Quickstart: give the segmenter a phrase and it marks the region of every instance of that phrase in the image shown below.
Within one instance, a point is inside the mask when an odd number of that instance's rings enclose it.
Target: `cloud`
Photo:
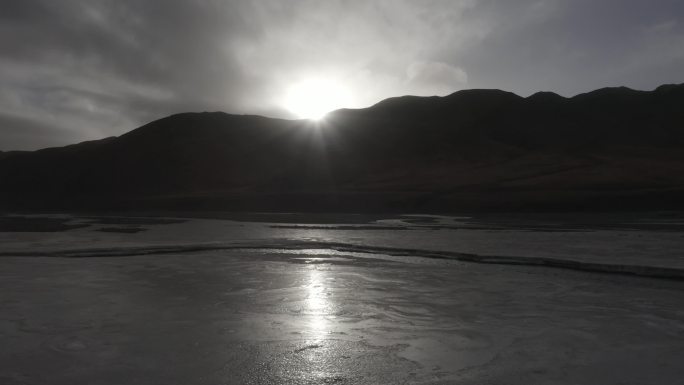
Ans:
[[[523,94],[546,89],[570,95],[602,86],[622,84],[639,88],[652,88],[660,83],[681,81],[684,76],[684,59],[681,53],[684,5],[674,0],[663,0],[656,3],[639,0],[522,0],[514,2],[499,0],[194,0],[26,0],[4,3],[0,18],[0,105],[0,150],[39,148],[47,143],[60,144],[120,134],[161,116],[183,111],[221,110],[233,113],[252,113],[291,118],[281,100],[292,85],[310,78],[329,78],[346,85],[354,96],[351,107],[365,107],[387,97],[409,94],[446,94],[462,88],[501,88]]]
[[[11,143],[13,147],[2,149],[5,150],[12,150],[24,148],[42,148],[53,147],[85,140],[80,132],[53,124],[47,124],[42,122],[9,115],[0,115],[0,126],[2,129],[3,142],[7,143]]]
[[[417,94],[422,95],[442,95],[450,93],[462,88],[467,85],[468,81],[467,73],[462,69],[445,63],[437,62],[414,62],[407,68],[408,84],[413,85],[409,88],[420,90]]]

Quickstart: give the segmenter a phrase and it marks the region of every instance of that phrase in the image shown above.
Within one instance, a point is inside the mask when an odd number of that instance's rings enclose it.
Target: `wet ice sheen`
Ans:
[[[639,214],[624,217],[606,214],[606,218],[593,216],[580,223],[569,222],[574,216],[544,218],[520,223],[521,218],[486,218],[477,220],[466,217],[426,216],[409,215],[398,218],[376,220],[368,224],[334,225],[316,225],[312,228],[278,227],[271,223],[262,223],[207,219],[193,219],[178,223],[171,219],[165,224],[139,220],[133,223],[147,223],[143,232],[131,234],[99,232],[97,225],[52,233],[0,233],[0,255],[53,255],[60,252],[79,256],[145,254],[146,250],[154,252],[171,252],[194,251],[205,249],[246,246],[251,247],[291,244],[310,249],[318,246],[305,244],[316,241],[322,249],[332,244],[354,246],[375,253],[377,248],[412,249],[440,252],[452,252],[486,256],[559,259],[588,263],[600,263],[619,266],[629,265],[684,269],[684,229],[677,217],[653,218]],[[82,224],[93,220],[75,217],[71,224]],[[387,224],[392,224],[403,231],[389,230]],[[120,218],[118,222],[132,222],[126,218]],[[360,230],[351,230],[356,225]]]
[[[564,384],[587,383],[616,384],[671,384],[684,379],[684,310],[684,282],[520,266],[486,265],[432,259],[324,249],[279,250],[253,248],[178,252],[110,258],[3,257],[0,263],[0,384],[152,384],[424,384]],[[138,247],[169,243],[173,235],[178,243],[195,244],[215,238],[222,242],[253,242],[259,238],[243,228],[253,226],[266,234],[287,234],[290,240],[305,234],[242,223],[215,221],[153,226],[139,234],[113,234],[77,229],[41,237],[25,234],[2,246],[5,251],[22,243],[25,250],[86,249],[117,247]],[[317,230],[308,237],[363,242],[371,236],[362,231]],[[643,234],[641,253],[647,256],[652,239],[668,238],[675,242],[674,234]],[[408,229],[402,232],[422,242],[465,230],[437,230],[427,240]],[[616,235],[585,233],[600,244]],[[485,230],[473,230],[469,235],[485,238]],[[388,242],[389,234],[381,233],[378,243]],[[488,233],[494,244],[500,233]]]

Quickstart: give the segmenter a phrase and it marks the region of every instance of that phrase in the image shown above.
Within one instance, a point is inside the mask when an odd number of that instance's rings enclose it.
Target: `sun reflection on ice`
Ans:
[[[307,292],[306,307],[305,311],[309,318],[308,322],[309,328],[308,332],[314,340],[323,340],[329,331],[329,323],[326,317],[330,311],[331,305],[328,295],[328,291],[326,285],[325,271],[319,270],[318,266],[312,265],[308,267],[309,271],[309,283],[306,287]]]

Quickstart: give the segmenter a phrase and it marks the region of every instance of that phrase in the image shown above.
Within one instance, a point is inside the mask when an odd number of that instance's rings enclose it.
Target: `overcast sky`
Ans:
[[[402,95],[445,95],[464,88],[500,88],[526,96],[543,89],[570,96],[602,87],[623,85],[648,91],[663,83],[684,83],[684,0],[243,0],[0,0],[0,150],[34,149],[121,134],[150,121],[173,113],[191,111],[220,111],[292,118],[283,101],[292,85],[312,79],[325,79],[344,85],[350,96],[344,107],[365,107],[388,97]]]

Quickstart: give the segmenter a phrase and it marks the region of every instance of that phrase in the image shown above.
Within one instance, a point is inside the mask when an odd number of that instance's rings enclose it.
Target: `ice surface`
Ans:
[[[69,255],[113,255],[235,247],[282,246],[288,244],[293,247],[315,247],[314,242],[323,247],[344,245],[374,251],[390,248],[399,251],[418,251],[417,255],[428,255],[432,252],[458,253],[486,257],[529,258],[558,260],[610,265],[619,267],[630,266],[684,270],[684,228],[677,218],[653,227],[654,220],[647,217],[637,222],[631,217],[619,223],[613,217],[608,224],[594,220],[586,224],[563,223],[559,218],[555,224],[547,219],[524,223],[487,219],[473,223],[468,217],[420,216],[413,215],[376,221],[363,225],[298,224],[287,225],[264,222],[246,222],[206,219],[191,219],[181,222],[171,220],[164,224],[146,224],[141,232],[101,232],[102,226],[95,225],[58,232],[0,232],[0,255],[54,255],[70,251]],[[93,219],[75,217],[69,224],[74,225],[87,223]],[[140,228],[138,223],[127,227]],[[387,229],[390,223],[397,229]]]
[[[684,378],[684,282],[679,281],[536,267],[469,263],[451,259],[422,258],[420,253],[382,253],[377,248],[426,250],[529,257],[560,258],[607,263],[681,267],[683,240],[679,231],[667,228],[651,229],[604,227],[581,231],[554,226],[538,232],[539,223],[516,227],[499,223],[488,226],[461,218],[387,218],[405,230],[387,231],[387,221],[358,224],[363,229],[334,229],[340,225],[313,224],[315,229],[274,228],[274,223],[198,219],[152,224],[121,220],[116,226],[144,227],[145,231],[126,233],[96,231],[107,224],[93,224],[86,218],[72,218],[70,223],[91,223],[88,227],[46,233],[0,232],[0,379],[1,384],[450,384],[677,384]],[[362,246],[354,250],[330,249],[325,243]],[[62,258],[56,256],[114,256],[107,258]]]

